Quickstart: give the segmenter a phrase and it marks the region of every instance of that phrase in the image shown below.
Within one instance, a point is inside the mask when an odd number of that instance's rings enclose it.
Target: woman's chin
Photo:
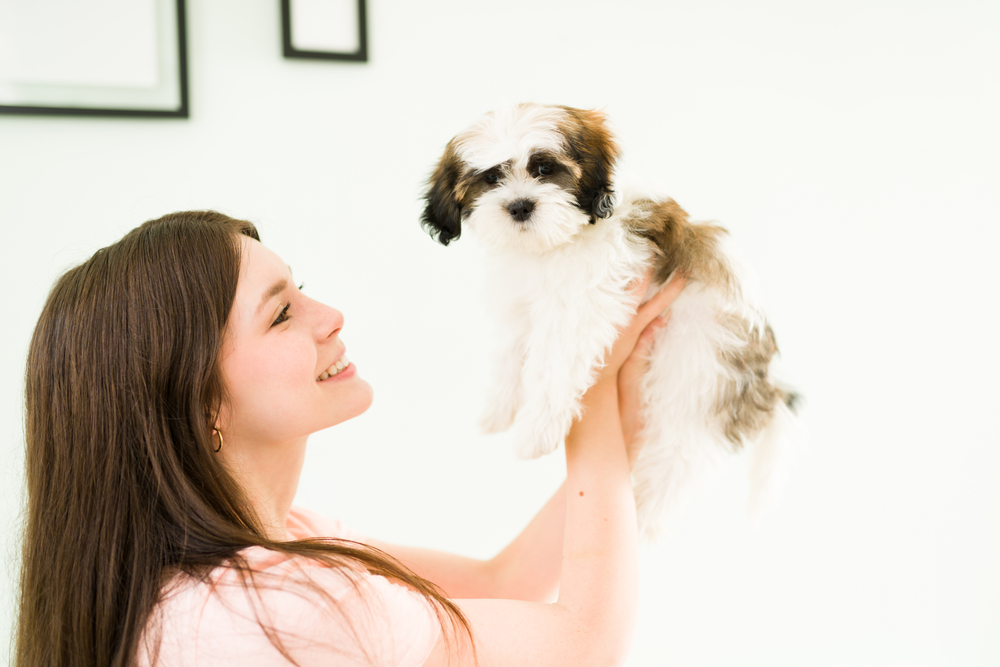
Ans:
[[[335,413],[332,417],[333,421],[328,426],[335,425],[361,415],[369,409],[373,401],[373,390],[370,384],[358,375],[347,379],[342,386],[333,409]]]

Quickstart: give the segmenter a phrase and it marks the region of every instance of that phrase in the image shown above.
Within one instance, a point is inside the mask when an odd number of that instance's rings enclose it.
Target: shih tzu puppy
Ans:
[[[655,275],[644,300],[657,292],[676,271],[688,277],[686,287],[672,305],[670,323],[658,333],[641,388],[645,443],[632,471],[640,527],[652,535],[664,508],[676,505],[692,482],[721,455],[753,445],[751,513],[769,503],[776,488],[796,395],[776,384],[768,368],[778,348],[754,292],[753,279],[733,254],[725,229],[692,221],[672,199],[616,192],[613,175],[620,151],[602,113],[565,107],[523,104],[491,112],[450,141],[429,181],[422,224],[444,246],[459,237],[465,224],[492,250],[492,304],[502,327],[493,390],[481,423],[486,432],[502,432],[516,423],[518,455],[529,459],[555,451],[581,412],[581,399],[618,332],[635,310],[627,287],[652,267]]]

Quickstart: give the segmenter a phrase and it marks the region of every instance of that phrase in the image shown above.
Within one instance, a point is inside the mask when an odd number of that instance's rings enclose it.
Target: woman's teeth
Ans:
[[[345,354],[319,376],[318,381],[325,380],[336,375],[345,369],[350,363]]]

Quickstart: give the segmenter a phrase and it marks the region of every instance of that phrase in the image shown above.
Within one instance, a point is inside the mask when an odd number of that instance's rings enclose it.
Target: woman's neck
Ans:
[[[287,541],[286,526],[287,516],[296,494],[304,461],[307,438],[296,441],[277,444],[242,443],[220,453],[227,468],[240,484],[251,501],[267,537],[274,541]]]

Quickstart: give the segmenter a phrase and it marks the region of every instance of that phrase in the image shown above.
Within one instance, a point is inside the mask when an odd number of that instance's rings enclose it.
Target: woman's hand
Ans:
[[[645,341],[641,346],[647,353],[657,330],[665,324],[667,318],[659,318],[660,314],[668,308],[684,287],[686,279],[682,276],[676,276],[654,296],[638,307],[632,319],[619,333],[618,337],[612,347],[605,356],[604,363],[599,375],[599,380],[613,378],[617,381],[619,372],[631,358],[631,364],[637,363],[634,353],[641,338],[645,335]],[[629,290],[637,305],[648,288],[653,274],[650,270],[641,280],[634,283]],[[651,323],[655,327],[649,330]]]
[[[668,323],[669,313],[660,315],[677,297],[685,285],[685,277],[677,275],[653,297],[639,308],[631,323],[621,334],[614,348],[628,349],[629,341],[636,330],[640,331],[617,373],[618,396],[620,419],[630,467],[634,464],[641,448],[638,436],[642,430],[640,390],[641,379],[647,370],[649,354],[658,332]],[[637,300],[642,298],[648,288],[652,274],[648,274],[630,290]],[[622,352],[613,349],[611,358]]]

